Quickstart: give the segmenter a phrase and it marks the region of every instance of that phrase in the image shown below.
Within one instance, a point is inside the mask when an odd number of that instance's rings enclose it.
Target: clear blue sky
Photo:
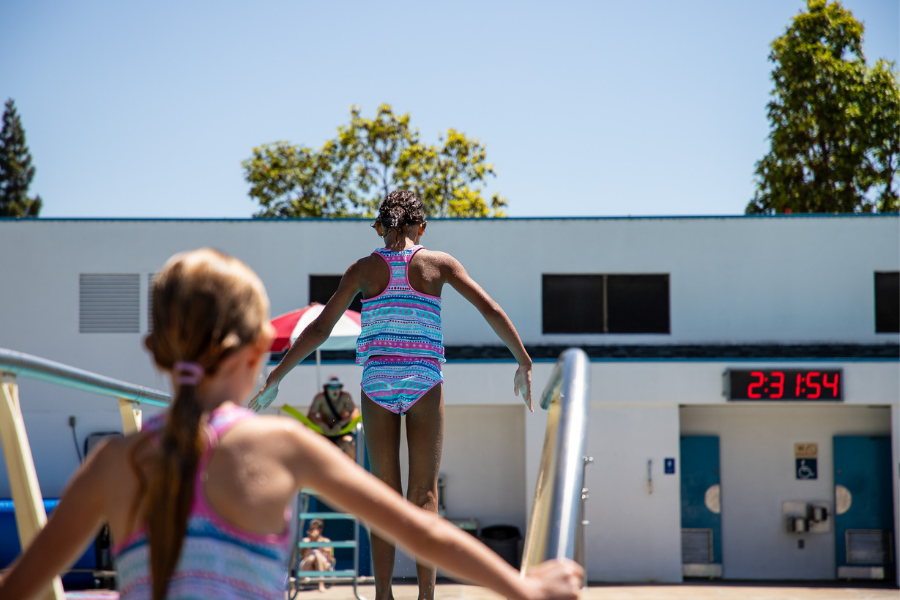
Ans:
[[[348,117],[348,106],[358,103],[368,117],[382,101],[411,116],[426,142],[451,126],[484,142],[499,175],[488,188],[508,197],[512,216],[740,214],[753,194],[753,167],[768,149],[765,107],[770,89],[769,44],[805,4],[802,0],[599,2],[168,2],[27,2],[0,2],[0,102],[12,96],[22,117],[37,172],[30,191],[44,197],[43,217],[249,217],[254,211],[240,165],[254,146],[281,139],[318,148]],[[845,0],[845,4],[866,27],[865,52],[870,62],[881,56],[897,62],[900,46],[900,6],[896,0]]]

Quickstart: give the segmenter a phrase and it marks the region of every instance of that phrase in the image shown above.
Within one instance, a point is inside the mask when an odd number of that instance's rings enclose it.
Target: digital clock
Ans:
[[[778,370],[762,369],[750,370],[730,369],[725,374],[725,395],[729,400],[750,401],[842,401],[843,370],[785,369]]]

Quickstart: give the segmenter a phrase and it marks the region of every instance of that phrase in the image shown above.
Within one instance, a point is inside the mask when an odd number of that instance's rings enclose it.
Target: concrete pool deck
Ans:
[[[786,583],[747,582],[733,583],[716,582],[663,585],[594,585],[582,591],[579,600],[887,600],[897,600],[900,596],[897,588],[882,583],[832,582]],[[500,600],[504,597],[482,587],[456,584],[437,584],[435,600]],[[348,585],[334,585],[322,593],[314,590],[304,591],[297,596],[298,600],[355,600],[352,587]],[[118,593],[98,590],[66,593],[68,600],[117,600]],[[413,584],[395,584],[393,588],[395,600],[415,600],[417,596],[417,586]],[[360,585],[360,596],[368,600],[374,600],[375,592],[373,585]]]
[[[872,587],[868,584],[820,582],[811,582],[808,586],[789,583],[777,583],[769,584],[762,582],[757,584],[693,583],[674,585],[594,585],[582,591],[580,600],[788,600],[897,600],[900,595],[896,587]],[[503,597],[482,587],[455,584],[440,584],[436,587],[435,600],[499,600]],[[351,586],[336,585],[322,593],[314,590],[301,592],[297,597],[301,600],[355,600]],[[408,584],[395,584],[393,588],[395,600],[415,600],[417,596],[417,586]],[[364,585],[359,588],[361,596],[368,600],[375,598],[374,585]]]

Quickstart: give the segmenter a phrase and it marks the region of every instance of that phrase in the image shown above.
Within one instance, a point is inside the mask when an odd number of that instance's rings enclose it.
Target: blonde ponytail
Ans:
[[[133,447],[129,462],[139,478],[140,488],[132,514],[143,506],[143,519],[147,527],[150,550],[150,567],[154,600],[164,600],[170,580],[177,567],[194,499],[194,488],[198,466],[206,446],[203,433],[204,407],[201,396],[203,377],[215,374],[222,360],[241,347],[256,342],[267,323],[269,306],[263,285],[255,273],[237,259],[211,249],[202,249],[176,255],[169,260],[155,280],[152,292],[153,304],[152,329],[145,342],[158,367],[173,372],[177,389],[165,426],[158,439],[159,448],[146,480],[136,458],[139,449],[150,440],[149,436]]]

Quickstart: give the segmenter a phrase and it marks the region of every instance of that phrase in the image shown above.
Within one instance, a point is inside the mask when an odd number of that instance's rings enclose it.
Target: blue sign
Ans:
[[[664,458],[664,473],[668,475],[675,474],[675,458]]]
[[[817,458],[795,458],[795,471],[796,479],[801,480],[817,480]]]

